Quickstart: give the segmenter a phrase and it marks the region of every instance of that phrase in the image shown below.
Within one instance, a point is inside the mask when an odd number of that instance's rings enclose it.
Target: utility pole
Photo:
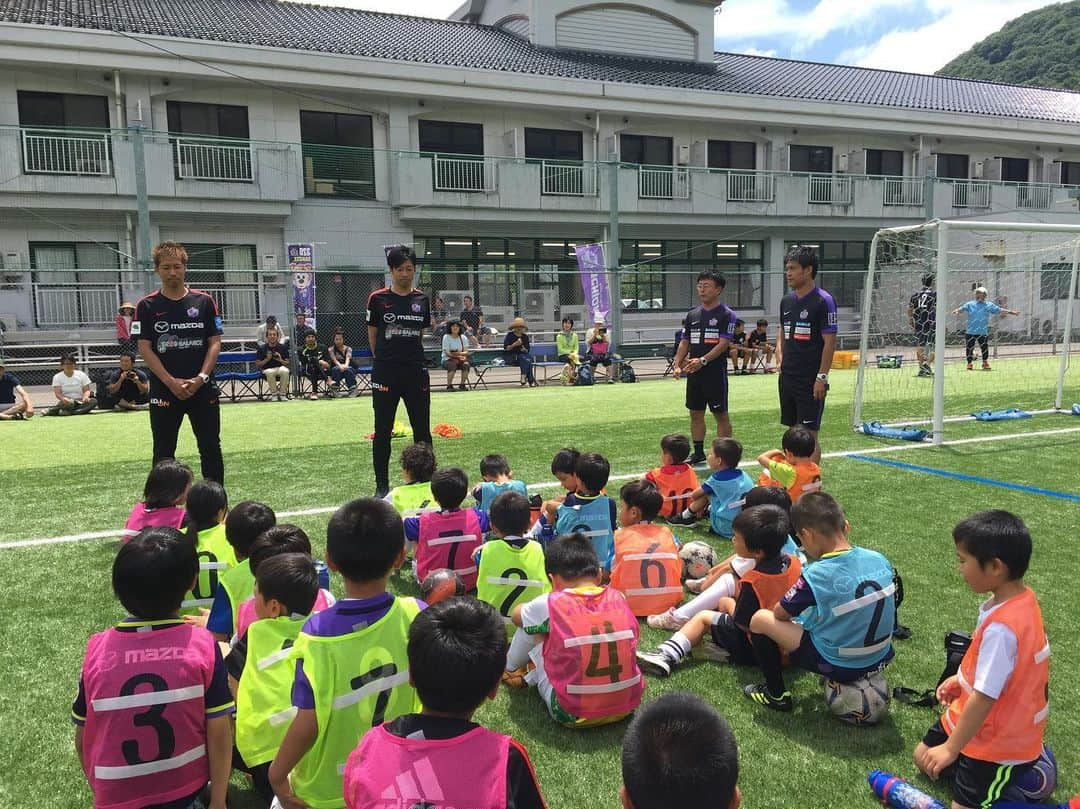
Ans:
[[[152,269],[151,251],[150,218],[146,172],[144,124],[142,117],[142,103],[140,99],[137,106],[138,114],[137,120],[129,122],[128,129],[132,139],[136,192],[137,216],[137,265],[139,269],[148,271]]]
[[[623,328],[622,317],[620,256],[621,250],[619,228],[619,172],[620,164],[615,155],[611,155],[608,164],[609,192],[609,212],[608,237],[605,254],[609,279],[609,294],[611,298],[611,326],[613,343],[617,350],[621,350],[623,343]]]

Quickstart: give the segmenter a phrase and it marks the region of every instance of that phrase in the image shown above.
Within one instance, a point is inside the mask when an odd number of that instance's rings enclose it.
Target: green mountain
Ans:
[[[1072,0],[1030,12],[1009,22],[1002,28],[939,70],[938,75],[1080,91],[1080,0]]]

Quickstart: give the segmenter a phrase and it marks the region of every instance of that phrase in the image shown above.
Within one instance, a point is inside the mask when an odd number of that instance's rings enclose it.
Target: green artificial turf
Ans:
[[[959,519],[981,508],[1004,508],[1022,515],[1032,531],[1036,549],[1027,580],[1039,596],[1053,650],[1048,738],[1062,767],[1057,799],[1080,792],[1080,692],[1068,673],[1080,658],[1079,642],[1068,624],[1080,562],[1069,546],[1080,524],[1080,503],[834,457],[823,462],[824,487],[844,504],[855,542],[884,552],[904,576],[907,597],[899,615],[915,636],[897,644],[897,657],[886,673],[891,685],[931,687],[944,664],[942,636],[953,627],[971,631],[981,597],[970,592],[957,573],[950,529]],[[109,574],[116,541],[96,540],[0,550],[0,577],[7,582],[0,628],[5,639],[0,699],[0,807],[85,807],[91,800],[74,752],[69,712],[87,637],[123,616],[110,591]],[[754,671],[695,661],[682,666],[667,681],[649,677],[646,700],[670,690],[692,690],[703,695],[728,717],[740,745],[745,806],[872,807],[865,775],[875,767],[914,777],[910,751],[936,716],[933,710],[896,705],[878,728],[841,726],[827,711],[816,676],[791,675],[796,710],[787,716],[758,709],[740,694],[740,686],[755,679]],[[658,463],[659,437],[688,428],[681,384],[666,380],[580,389],[548,388],[434,395],[433,421],[454,423],[464,431],[462,439],[435,439],[440,465],[459,465],[477,480],[479,458],[490,452],[506,453],[517,477],[531,484],[553,482],[548,469],[554,451],[567,444],[608,456],[614,475],[638,474]],[[146,414],[101,414],[87,417],[0,423],[0,543],[117,529],[140,494],[151,452]],[[370,454],[371,402],[364,400],[240,404],[222,407],[227,487],[232,501],[262,499],[281,512],[331,508],[373,490]],[[620,744],[626,724],[575,733],[552,724],[534,691],[504,691],[479,711],[477,720],[519,739],[530,750],[544,794],[551,807],[618,807]],[[1080,450],[1080,431],[884,454],[891,460],[1080,495],[1073,459]],[[746,460],[780,443],[774,376],[732,378],[731,417]],[[876,449],[894,444],[854,434],[847,425],[854,373],[835,373],[822,439],[825,451]],[[950,440],[1080,427],[1080,418],[1045,416],[1019,422],[950,424]],[[323,550],[328,512],[288,517],[309,532],[317,553]],[[724,542],[700,529],[676,528],[681,540],[706,539],[724,553]],[[236,776],[230,806],[241,809],[257,805]],[[177,454],[197,468],[194,441],[185,433]],[[402,574],[391,579],[394,591],[415,595],[416,587]],[[641,644],[652,647],[667,635],[643,626]],[[917,777],[916,783],[944,800],[948,790]]]

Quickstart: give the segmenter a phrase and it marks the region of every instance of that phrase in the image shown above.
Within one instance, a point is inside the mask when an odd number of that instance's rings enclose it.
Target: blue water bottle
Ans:
[[[868,778],[869,784],[874,793],[885,804],[894,809],[946,809],[944,804],[923,792],[898,776],[878,770],[873,770]]]

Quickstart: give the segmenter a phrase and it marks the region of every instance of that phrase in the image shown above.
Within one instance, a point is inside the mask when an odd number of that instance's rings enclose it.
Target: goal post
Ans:
[[[854,430],[874,421],[892,426],[931,425],[933,442],[942,442],[947,423],[973,418],[975,412],[1015,409],[1038,414],[1066,410],[1080,398],[1080,364],[1069,361],[1080,320],[1077,286],[1080,263],[1080,225],[1010,223],[969,220],[935,220],[923,224],[882,229],[873,236],[862,295],[859,361],[851,414]]]

